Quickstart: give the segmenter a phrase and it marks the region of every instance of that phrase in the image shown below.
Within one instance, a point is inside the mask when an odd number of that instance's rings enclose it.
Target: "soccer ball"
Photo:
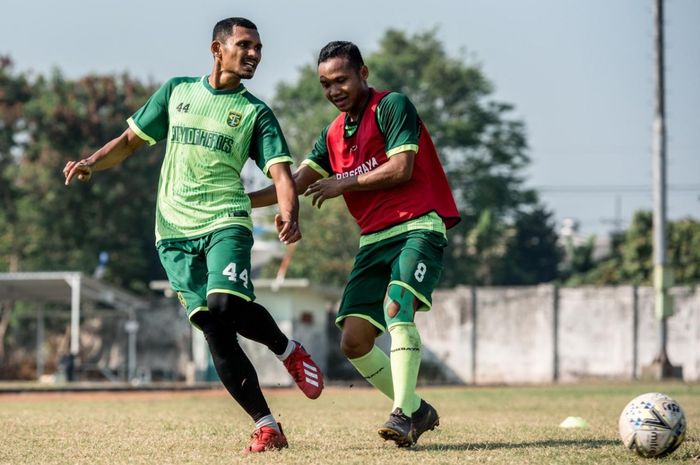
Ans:
[[[686,426],[686,420],[682,409],[676,401],[662,393],[646,393],[635,398],[629,402],[622,412],[619,418],[619,432],[623,442],[626,447],[645,457],[658,457],[667,455],[676,450],[685,438]]]

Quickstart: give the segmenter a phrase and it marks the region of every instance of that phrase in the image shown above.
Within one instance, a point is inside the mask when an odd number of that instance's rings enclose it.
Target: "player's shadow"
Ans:
[[[612,445],[617,445],[621,442],[619,440],[601,439],[588,440],[582,439],[553,439],[537,441],[515,443],[497,442],[474,442],[452,443],[441,443],[421,445],[416,445],[412,449],[418,451],[444,451],[457,450],[461,451],[474,450],[516,449],[530,448],[533,447],[539,448],[564,447],[576,446],[577,448],[590,449],[594,449]]]

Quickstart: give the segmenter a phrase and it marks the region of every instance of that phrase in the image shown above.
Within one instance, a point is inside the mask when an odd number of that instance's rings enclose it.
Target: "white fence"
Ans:
[[[473,384],[565,382],[594,377],[625,379],[637,379],[643,367],[651,363],[659,351],[659,322],[654,315],[654,293],[652,288],[631,286],[559,288],[550,285],[532,287],[490,288],[459,287],[454,289],[436,291],[433,296],[433,310],[417,317],[425,352],[424,361],[440,365],[447,381]],[[673,364],[682,366],[685,381],[700,381],[700,358],[697,350],[700,343],[700,292],[695,288],[677,287],[672,290],[675,314],[668,320],[668,356]]]

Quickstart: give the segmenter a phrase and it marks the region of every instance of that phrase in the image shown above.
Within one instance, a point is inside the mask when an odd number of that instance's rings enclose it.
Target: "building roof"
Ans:
[[[69,305],[71,313],[70,352],[74,357],[78,355],[80,342],[79,338],[80,326],[81,301],[90,301],[112,308],[131,312],[147,307],[147,301],[126,291],[85,275],[80,272],[66,271],[56,272],[24,272],[0,273],[0,299],[9,299]]]
[[[286,278],[281,280],[273,279],[254,279],[254,285],[256,289],[269,289],[276,292],[293,289],[307,289],[315,292],[327,298],[336,299],[340,297],[343,290],[336,287],[320,285],[313,283],[308,279],[304,278]],[[169,282],[165,280],[150,281],[149,287],[153,290],[163,292],[166,297],[172,297],[174,294]]]
[[[0,273],[0,298],[72,305],[72,283],[79,283],[80,298],[117,309],[138,309],[147,307],[147,301],[122,289],[95,279],[80,272],[70,271],[59,271],[55,272],[22,272]]]

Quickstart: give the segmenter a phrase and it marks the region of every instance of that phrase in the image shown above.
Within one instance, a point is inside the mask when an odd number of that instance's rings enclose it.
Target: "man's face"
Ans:
[[[365,91],[367,87],[366,81],[368,72],[366,66],[363,66],[359,69],[353,68],[345,57],[335,57],[319,63],[318,72],[320,81],[325,97],[338,108],[341,112],[357,113],[364,104]]]
[[[227,38],[225,42],[219,43],[218,50],[218,57],[221,63],[222,70],[227,71],[243,79],[251,79],[254,75],[257,66],[261,60],[262,52],[261,54],[262,46],[259,35],[257,30],[249,29],[239,26],[235,26],[232,34]],[[217,49],[214,54],[217,55]]]

